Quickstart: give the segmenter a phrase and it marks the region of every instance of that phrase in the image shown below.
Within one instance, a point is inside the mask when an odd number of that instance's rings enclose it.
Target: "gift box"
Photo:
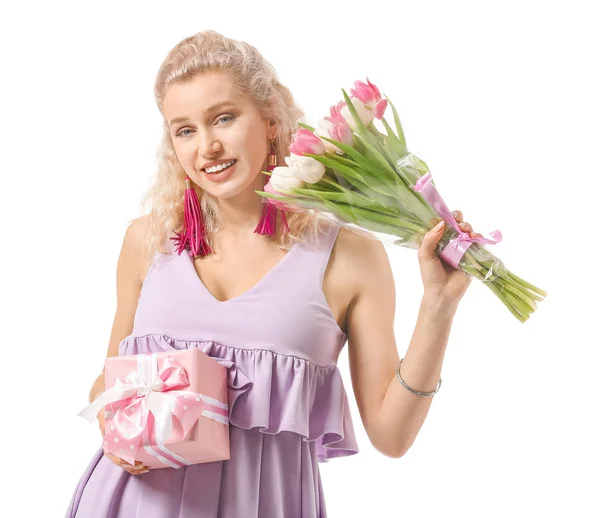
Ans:
[[[103,443],[104,451],[116,455],[133,465],[138,460],[151,469],[171,467],[176,469],[188,465],[230,459],[227,369],[197,347],[183,350],[123,356],[107,357],[105,363],[105,391],[79,414],[92,423],[103,406],[105,410],[105,433]]]

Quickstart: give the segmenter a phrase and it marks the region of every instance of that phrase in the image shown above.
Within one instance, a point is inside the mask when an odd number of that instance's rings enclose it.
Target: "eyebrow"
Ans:
[[[212,106],[206,110],[206,113],[210,113],[216,111],[216,110],[225,106],[232,106],[235,104],[231,101],[223,101],[221,102],[216,104]],[[170,123],[171,126],[176,123],[183,122],[190,120],[188,117],[176,117],[171,120]]]

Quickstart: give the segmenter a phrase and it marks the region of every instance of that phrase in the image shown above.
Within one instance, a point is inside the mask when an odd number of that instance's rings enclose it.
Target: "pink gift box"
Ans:
[[[105,405],[105,432],[103,446],[104,450],[126,460],[132,464],[138,460],[151,469],[171,467],[176,469],[188,465],[230,459],[227,369],[197,347],[183,350],[124,356],[108,357],[105,362],[105,391],[128,390],[126,398]]]

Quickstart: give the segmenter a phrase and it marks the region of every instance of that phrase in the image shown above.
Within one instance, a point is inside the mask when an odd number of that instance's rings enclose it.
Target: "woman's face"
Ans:
[[[168,90],[163,102],[163,112],[169,125],[171,137],[178,160],[187,174],[200,188],[219,199],[225,199],[247,191],[261,190],[268,179],[265,175],[259,174],[264,164],[268,151],[268,140],[275,137],[276,127],[263,119],[248,96],[238,94],[226,74],[208,72],[197,76],[188,83],[175,85]],[[236,159],[235,165],[216,175],[207,175],[203,168],[210,162],[228,162]]]

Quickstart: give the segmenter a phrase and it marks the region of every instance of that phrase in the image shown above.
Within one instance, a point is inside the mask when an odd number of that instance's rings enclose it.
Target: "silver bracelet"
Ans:
[[[397,364],[396,369],[396,374],[398,379],[403,386],[415,394],[421,396],[431,396],[437,393],[441,385],[442,381],[441,376],[437,386],[435,390],[431,392],[423,392],[414,390],[408,386],[402,378],[400,374],[400,365],[404,358],[401,358]]]

